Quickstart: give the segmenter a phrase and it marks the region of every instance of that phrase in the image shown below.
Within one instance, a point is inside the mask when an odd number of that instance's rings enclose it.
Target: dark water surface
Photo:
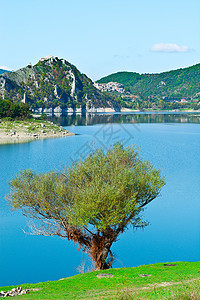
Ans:
[[[69,165],[72,161],[84,156],[95,147],[100,146],[105,148],[116,141],[120,141],[127,145],[135,144],[140,147],[142,157],[151,161],[156,167],[160,168],[166,179],[166,185],[162,190],[162,195],[149,204],[144,213],[144,218],[150,221],[150,225],[144,229],[135,232],[131,229],[121,236],[119,241],[112,246],[116,259],[114,267],[129,266],[159,262],[180,261],[196,261],[200,259],[200,149],[200,117],[196,114],[176,114],[172,115],[162,114],[157,115],[153,114],[124,114],[108,115],[104,114],[81,117],[58,118],[58,122],[78,135],[70,137],[51,139],[22,144],[6,145],[0,145],[0,230],[0,255],[1,261],[0,286],[6,285],[53,280],[76,274],[77,268],[82,262],[86,262],[86,267],[91,265],[87,255],[78,250],[77,246],[61,238],[26,235],[23,230],[28,231],[27,221],[20,211],[11,211],[4,197],[8,192],[8,181],[23,169],[32,168],[37,171],[46,172],[53,168],[59,169],[63,164]],[[77,126],[66,126],[71,124],[77,124]]]

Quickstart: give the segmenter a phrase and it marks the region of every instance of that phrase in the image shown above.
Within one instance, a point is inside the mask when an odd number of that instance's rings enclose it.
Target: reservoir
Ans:
[[[8,182],[22,170],[31,168],[38,172],[46,172],[52,169],[59,170],[84,157],[98,147],[102,147],[106,150],[109,146],[116,142],[122,142],[125,146],[136,145],[140,150],[140,154],[145,160],[149,160],[157,168],[161,168],[161,174],[165,176],[166,184],[162,190],[161,195],[150,203],[143,212],[144,220],[149,220],[149,226],[141,230],[135,231],[130,227],[112,247],[115,258],[114,267],[130,267],[159,262],[188,261],[198,261],[200,257],[200,114],[135,114],[129,113],[125,114],[96,114],[84,116],[75,115],[64,117],[53,118],[53,120],[75,134],[75,136],[34,141],[22,144],[0,145],[0,255],[1,261],[0,286],[55,280],[77,274],[81,266],[88,270],[92,269],[91,259],[75,245],[67,240],[57,237],[48,237],[31,235],[27,220],[20,211],[11,211],[9,205],[5,199],[5,195],[9,192]]]

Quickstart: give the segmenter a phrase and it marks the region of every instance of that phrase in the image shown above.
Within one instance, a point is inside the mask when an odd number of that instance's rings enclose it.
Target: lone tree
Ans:
[[[164,185],[164,180],[161,176],[159,170],[155,170],[149,162],[146,162],[139,158],[137,150],[133,147],[125,148],[120,144],[115,144],[106,152],[99,149],[89,156],[82,162],[78,162],[66,170],[57,172],[53,171],[43,174],[37,174],[31,170],[24,171],[17,177],[10,182],[10,192],[7,197],[14,209],[22,209],[24,215],[32,218],[36,220],[36,224],[34,228],[36,234],[49,235],[58,235],[79,244],[79,248],[81,248],[89,254],[94,261],[96,270],[111,268],[113,261],[113,256],[111,250],[112,243],[117,240],[118,236],[126,230],[129,225],[135,227],[143,227],[148,224],[142,221],[141,213],[144,207],[159,195],[161,187]]]

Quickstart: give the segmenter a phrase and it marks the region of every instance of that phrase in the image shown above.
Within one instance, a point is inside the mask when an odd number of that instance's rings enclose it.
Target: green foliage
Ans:
[[[35,174],[34,171],[23,171],[19,177],[13,179],[10,186],[12,191],[11,195],[12,203],[15,208],[21,208],[33,210],[37,206],[38,212],[42,212],[46,214],[54,215],[55,206],[70,225],[82,227],[90,225],[95,226],[97,230],[104,230],[110,226],[114,227],[117,226],[125,220],[129,220],[135,226],[143,225],[138,217],[142,207],[147,204],[157,196],[164,182],[160,175],[160,171],[155,170],[149,162],[145,162],[140,159],[137,152],[134,148],[129,148],[125,149],[122,145],[116,144],[105,153],[104,151],[99,149],[94,153],[86,158],[84,162],[79,162],[63,172],[58,172],[52,171],[45,174]]]
[[[123,71],[125,72],[118,72],[107,76],[102,78],[96,82],[101,83],[117,82],[122,84],[129,89],[129,87],[134,85],[143,77],[138,73],[133,72],[129,72]]]
[[[12,119],[19,118],[17,119],[29,118],[31,113],[29,105],[21,102],[19,103],[14,102],[10,100],[4,100],[0,98],[0,117],[2,118],[7,117]]]
[[[117,82],[123,84],[126,91],[132,94],[140,96],[141,99],[145,100],[150,99],[152,103],[154,99],[160,99],[173,100],[179,100],[182,98],[188,99],[192,99],[197,97],[200,90],[200,63],[191,67],[161,73],[157,74],[140,74],[132,72],[120,72],[112,74],[106,77],[102,78],[96,82],[103,83],[107,83],[111,81]]]
[[[128,219],[136,226],[143,225],[138,215],[140,211],[141,206],[149,200],[156,197],[159,193],[159,191],[164,182],[160,177],[160,172],[155,170],[149,162],[143,162],[138,156],[137,151],[133,148],[124,149],[122,145],[117,144],[106,153],[102,150],[98,150],[92,155],[88,156],[84,162],[80,162],[71,168],[67,173],[69,189],[73,199],[75,199],[74,213],[71,216],[72,224],[84,226],[88,224],[93,225],[99,230],[103,230],[110,226],[113,227],[118,226],[123,220]]]
[[[11,191],[8,197],[13,207],[13,208],[22,209],[24,214],[35,219],[42,221],[42,226],[37,233],[62,236],[79,243],[80,247],[87,251],[95,262],[95,268],[100,269],[109,268],[112,264],[112,254],[110,250],[112,243],[116,241],[119,234],[123,232],[130,224],[135,228],[147,225],[142,219],[141,213],[144,207],[159,195],[161,189],[164,184],[164,180],[161,176],[159,170],[155,170],[151,164],[142,160],[139,156],[135,148],[125,148],[120,144],[116,144],[106,152],[100,149],[90,155],[82,162],[81,161],[62,172],[58,172],[52,171],[45,174],[37,174],[31,170],[21,172],[21,174],[10,182],[10,187]],[[107,258],[110,253],[110,259],[108,264]]]
[[[92,105],[98,107],[103,107],[108,106],[108,102],[115,104],[113,97],[109,94],[105,94],[95,88],[91,80],[85,75],[80,73],[78,69],[68,62],[57,58],[54,58],[52,62],[48,60],[40,61],[34,66],[30,68],[30,66],[23,69],[23,77],[26,73],[26,77],[21,78],[21,73],[17,71],[9,73],[6,77],[7,82],[5,92],[5,96],[11,99],[18,101],[22,99],[25,92],[27,96],[27,101],[32,108],[39,107],[52,107],[61,106],[62,108],[71,107],[84,107],[88,99]],[[72,84],[74,79],[75,81],[75,90],[72,96]]]
[[[42,113],[40,117],[41,120],[47,120],[48,117],[46,113]]]

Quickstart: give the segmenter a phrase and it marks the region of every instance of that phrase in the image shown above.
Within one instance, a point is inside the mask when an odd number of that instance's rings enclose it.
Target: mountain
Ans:
[[[60,59],[49,55],[48,57],[40,59],[38,63],[33,66],[30,64],[24,68],[18,70],[14,72],[6,73],[0,75],[0,97],[4,98],[8,98],[17,102],[22,101],[30,104],[33,109],[42,107],[43,108],[57,107],[66,108],[89,108],[109,107],[118,109],[117,103],[114,99],[114,97],[107,93],[103,93],[94,87],[92,80],[88,78],[85,74],[83,74],[73,65],[68,62],[64,59]]]
[[[125,91],[138,96],[142,99],[160,99],[171,100],[169,99],[179,100],[183,98],[190,100],[197,98],[200,100],[200,63],[190,67],[156,74],[142,74],[131,72],[120,72],[109,75],[98,80],[97,83],[102,84],[104,83],[115,82],[123,84]]]
[[[11,72],[11,71],[3,69],[0,69],[0,75],[7,72]]]

